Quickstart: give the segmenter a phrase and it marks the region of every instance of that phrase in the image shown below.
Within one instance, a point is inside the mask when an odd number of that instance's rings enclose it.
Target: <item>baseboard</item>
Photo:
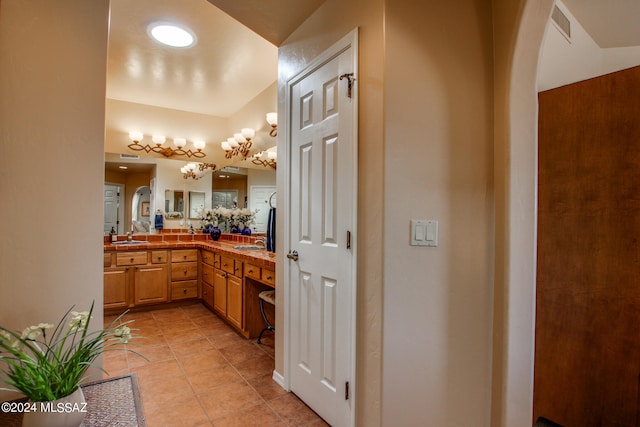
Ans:
[[[289,391],[285,384],[285,380],[283,376],[281,374],[274,370],[273,373],[272,377],[273,381],[277,383],[278,385],[284,389],[284,390]]]

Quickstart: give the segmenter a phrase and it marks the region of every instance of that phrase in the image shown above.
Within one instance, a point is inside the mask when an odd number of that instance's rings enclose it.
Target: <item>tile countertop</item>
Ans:
[[[109,236],[105,236],[104,251],[122,252],[155,249],[178,249],[195,248],[216,251],[220,253],[225,253],[239,259],[252,262],[264,267],[275,269],[276,265],[275,260],[275,253],[269,252],[264,249],[260,250],[251,250],[235,249],[234,246],[245,245],[253,245],[256,239],[265,239],[262,235],[254,236],[231,235],[223,234],[219,241],[213,241],[209,235],[200,233],[200,234],[177,233],[173,234],[165,233],[142,235],[134,235],[132,240],[144,242],[137,244],[125,244],[115,245],[110,243]],[[118,241],[122,241],[126,240],[126,236],[118,236]]]

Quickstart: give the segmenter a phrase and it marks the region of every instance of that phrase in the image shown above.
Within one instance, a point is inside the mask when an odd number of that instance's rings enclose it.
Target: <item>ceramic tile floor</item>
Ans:
[[[135,319],[131,326],[137,328],[136,333],[145,337],[128,347],[144,355],[148,361],[128,351],[108,351],[104,356],[104,367],[111,377],[136,372],[148,427],[261,426],[314,426],[329,426],[292,393],[287,393],[272,380],[274,365],[273,335],[266,333],[260,346],[253,340],[246,340],[200,303],[182,307],[127,314],[126,319]],[[114,319],[105,316],[105,324]]]

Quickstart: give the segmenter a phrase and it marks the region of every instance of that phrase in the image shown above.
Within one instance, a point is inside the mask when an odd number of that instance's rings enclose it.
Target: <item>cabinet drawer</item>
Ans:
[[[206,305],[212,308],[214,307],[214,290],[213,286],[205,283],[203,283],[202,288],[202,298],[203,300]]]
[[[151,262],[154,263],[166,263],[168,259],[166,250],[159,250],[157,251],[151,251]]]
[[[202,280],[207,283],[211,285],[213,285],[214,281],[214,269],[212,266],[202,263],[201,268],[202,266]]]
[[[184,250],[172,250],[171,259],[172,262],[193,262],[197,261],[198,257],[198,249],[186,249]]]
[[[203,250],[201,253],[202,259],[201,257],[202,262],[211,266],[214,266],[214,253],[212,252]]]
[[[226,272],[238,276],[242,276],[242,262],[237,261],[233,258],[225,256],[221,256],[221,269]]]
[[[188,298],[197,298],[197,281],[193,280],[194,281],[187,281],[176,283],[172,283],[171,290],[171,299],[176,300]]]
[[[120,253],[116,254],[117,259],[116,262],[117,266],[123,266],[140,265],[147,264],[147,254],[146,250],[141,252],[134,252]]]
[[[171,281],[192,280],[197,279],[197,263],[193,262],[187,262],[183,263],[171,263]]]
[[[270,269],[263,268],[261,274],[261,280],[265,283],[269,284],[275,287],[275,272],[272,270],[268,270]]]
[[[251,264],[245,262],[244,267],[244,275],[247,277],[258,280],[261,280],[261,268]]]

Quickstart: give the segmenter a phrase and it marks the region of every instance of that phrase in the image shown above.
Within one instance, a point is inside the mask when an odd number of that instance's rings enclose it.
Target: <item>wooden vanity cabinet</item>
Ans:
[[[198,297],[198,249],[186,249],[182,250],[171,250],[171,299],[172,301]]]
[[[105,253],[103,278],[104,290],[104,310],[124,309],[149,304],[163,303],[168,301],[168,282],[167,251],[128,251],[126,252],[111,252]]]

